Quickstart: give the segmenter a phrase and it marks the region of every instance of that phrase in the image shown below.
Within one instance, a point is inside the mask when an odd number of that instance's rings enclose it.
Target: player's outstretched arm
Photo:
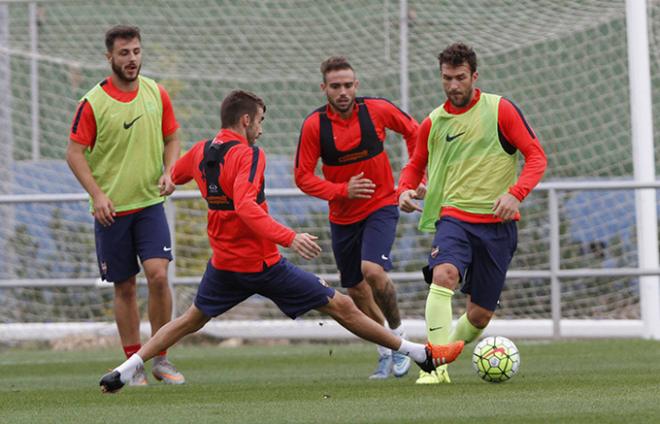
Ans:
[[[321,247],[315,241],[319,237],[306,233],[297,233],[294,238],[292,244],[291,242],[290,248],[294,250],[299,254],[305,259],[309,260],[319,255],[321,251]]]

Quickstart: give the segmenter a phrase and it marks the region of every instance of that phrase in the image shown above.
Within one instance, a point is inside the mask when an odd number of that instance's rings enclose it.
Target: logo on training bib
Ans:
[[[142,115],[140,115],[128,123],[124,122],[123,125],[124,129],[128,129],[131,128],[136,121],[141,118]]]
[[[446,136],[446,142],[451,142],[458,137],[466,133],[465,132],[465,131],[462,132],[452,136],[451,137],[448,133]]]

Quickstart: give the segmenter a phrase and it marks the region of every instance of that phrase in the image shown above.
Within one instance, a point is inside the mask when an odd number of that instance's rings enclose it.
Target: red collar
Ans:
[[[357,101],[355,99],[354,104],[354,106],[350,116],[348,118],[344,119],[340,114],[335,112],[333,108],[328,103],[326,106],[326,111],[328,119],[332,120],[333,121],[347,121],[351,120],[357,115],[358,107]]]
[[[453,105],[449,100],[446,100],[443,106],[445,110],[449,113],[454,114],[462,114],[466,112],[472,108],[480,99],[481,92],[480,89],[476,88],[472,99],[468,105],[462,108],[458,108]]]
[[[243,136],[229,129],[221,129],[214,138],[213,142],[224,142],[234,140],[238,141],[245,145],[249,145],[247,139]]]
[[[137,89],[133,91],[128,92],[122,91],[118,88],[112,83],[112,79],[109,75],[106,79],[106,83],[103,86],[104,91],[113,98],[119,101],[124,102],[129,102],[136,98],[139,90],[139,84]]]

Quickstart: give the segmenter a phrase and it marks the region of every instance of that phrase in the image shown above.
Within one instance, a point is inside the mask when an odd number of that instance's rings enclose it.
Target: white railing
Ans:
[[[658,338],[651,334],[646,334],[644,328],[650,326],[658,326],[660,323],[644,323],[640,320],[566,320],[561,318],[561,279],[566,278],[585,277],[660,276],[660,267],[648,268],[594,268],[560,269],[560,240],[558,192],[589,190],[625,190],[660,189],[660,181],[652,183],[639,183],[632,181],[573,181],[541,183],[535,190],[548,192],[549,240],[550,267],[546,269],[520,270],[510,270],[506,277],[510,279],[521,279],[540,278],[549,279],[551,283],[551,320],[514,320],[494,322],[487,331],[524,337],[559,337],[564,336],[587,337],[641,337]],[[242,321],[236,322],[221,321],[207,327],[206,331],[212,334],[219,332],[228,337],[241,334],[245,337],[310,337],[317,335],[318,325],[276,320],[268,324],[262,323],[257,327],[264,331],[256,331],[253,322]],[[32,287],[96,286],[100,280],[93,278],[73,279],[0,279],[0,288]],[[0,205],[27,203],[76,202],[88,200],[87,194],[79,193],[63,194],[15,195],[0,195]],[[170,268],[170,284],[175,285],[190,285],[199,283],[199,277],[177,277],[176,272],[176,260]],[[267,197],[299,197],[305,195],[297,189],[266,189]],[[424,326],[422,320],[406,320],[410,336],[415,337],[425,337]],[[329,322],[323,330],[322,337],[347,337],[349,333]],[[166,206],[171,233],[175,235],[176,219],[176,201],[167,201]],[[19,331],[29,334],[32,327],[42,324],[0,324],[0,337],[15,326],[21,326]],[[415,280],[419,278],[418,272],[394,272],[389,274],[393,280]],[[172,195],[172,200],[198,199],[198,191],[179,191]],[[103,328],[105,332],[112,331],[112,324],[80,324],[94,329]],[[337,282],[339,277],[335,274],[318,274],[329,282]],[[660,308],[660,299],[645,303]],[[68,324],[52,324],[64,328]]]

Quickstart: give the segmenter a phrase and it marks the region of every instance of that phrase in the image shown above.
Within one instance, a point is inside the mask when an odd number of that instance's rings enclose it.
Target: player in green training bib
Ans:
[[[517,246],[517,222],[520,218],[519,205],[539,182],[546,168],[546,156],[534,132],[517,106],[509,100],[497,95],[484,93],[474,85],[478,78],[476,53],[468,46],[458,43],[449,46],[438,55],[442,85],[447,99],[422,122],[414,155],[401,173],[398,189],[399,207],[405,212],[421,211],[420,231],[435,233],[424,275],[430,286],[425,313],[429,342],[442,344],[452,340],[462,340],[468,343],[476,339],[493,318],[505,281],[506,273]],[[466,313],[460,317],[452,330],[452,297],[459,284],[467,299]],[[421,372],[417,384],[434,384],[451,382],[445,366],[431,373]],[[428,171],[428,183],[423,210],[415,200],[420,200],[414,189]],[[522,152],[525,162],[520,176],[516,177],[518,152]]]
[[[140,349],[139,314],[137,302],[136,274],[140,271],[138,257],[141,262],[147,279],[149,292],[149,318],[153,333],[170,321],[172,306],[171,292],[168,285],[167,270],[172,257],[172,244],[163,206],[164,198],[175,190],[169,173],[180,152],[177,124],[168,92],[153,80],[140,76],[142,57],[141,35],[137,27],[115,26],[106,33],[106,55],[112,70],[111,76],[103,80],[84,95],[74,116],[67,151],[67,161],[73,172],[90,197],[90,210],[94,217],[96,248],[101,279],[114,283],[115,298],[114,307],[115,319],[125,355],[129,357]],[[181,384],[186,380],[167,359],[164,351],[155,357],[152,372],[155,378],[171,384]],[[142,368],[129,383],[135,385],[147,385],[146,373]]]

